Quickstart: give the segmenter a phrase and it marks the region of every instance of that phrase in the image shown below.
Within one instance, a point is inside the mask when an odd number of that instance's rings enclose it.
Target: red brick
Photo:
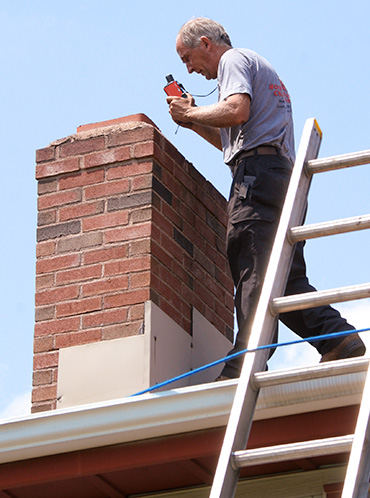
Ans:
[[[134,176],[152,172],[153,166],[153,162],[139,162],[141,163],[135,161],[124,165],[109,168],[107,172],[107,180],[112,180],[120,178],[134,177]]]
[[[166,251],[164,249],[161,245],[156,243],[152,238],[151,246],[152,250],[152,254],[156,259],[159,262],[165,265],[170,269],[173,259],[170,254]]]
[[[58,240],[57,251],[58,253],[69,252],[75,252],[80,251],[86,248],[93,247],[100,247],[103,243],[104,234],[101,230],[96,232],[91,232],[83,234],[79,234],[68,237],[60,237]]]
[[[102,307],[101,297],[92,297],[94,298],[82,299],[75,301],[64,303],[58,304],[56,307],[56,314],[57,318],[78,315],[86,313],[100,310]]]
[[[234,316],[226,306],[224,303],[221,303],[216,300],[215,305],[215,313],[219,318],[225,322],[225,324],[231,328],[233,328]]]
[[[165,267],[161,265],[159,273],[159,278],[165,283],[174,291],[178,293],[181,293],[182,285],[183,282],[175,275]]]
[[[45,290],[41,292],[37,292],[35,302],[36,302],[36,306],[40,306],[69,300],[77,298],[79,294],[79,288],[78,284],[73,286],[66,286],[53,289],[49,290]]]
[[[62,190],[89,185],[100,183],[104,181],[105,173],[104,169],[98,169],[96,170],[83,170],[76,173],[67,175],[60,178],[59,183],[59,189]]]
[[[172,318],[176,323],[181,324],[182,315],[180,311],[173,306],[168,302],[167,301],[163,301],[163,305],[162,303],[161,308],[170,318]],[[190,333],[190,330],[186,330],[186,332]]]
[[[100,278],[102,275],[102,265],[98,264],[97,265],[85,266],[74,269],[61,271],[56,274],[56,284],[59,285],[66,284],[74,282],[82,282],[88,280]]]
[[[140,303],[140,304],[130,306],[129,308],[128,317],[130,321],[132,321],[143,320],[145,308],[144,307],[144,303]]]
[[[40,260],[36,262],[36,274],[48,273],[49,272],[71,268],[79,266],[80,262],[80,254],[72,254],[68,255],[58,256],[54,257]]]
[[[103,340],[112,340],[124,337],[134,336],[139,334],[142,324],[141,320],[138,322],[133,322],[122,324],[117,324],[109,326],[103,328]]]
[[[49,147],[45,148],[36,150],[36,162],[38,163],[47,161],[51,161],[54,159],[55,155],[55,147]]]
[[[35,322],[39,322],[47,320],[52,320],[55,316],[55,307],[54,305],[52,306],[36,307],[35,312]]]
[[[175,257],[178,261],[182,261],[183,255],[185,251],[183,249],[180,244],[174,241],[174,239],[163,232],[161,232],[160,242],[161,246],[165,248],[165,249],[169,254],[171,259]]]
[[[191,274],[194,279],[194,281],[196,280],[203,281],[205,277],[205,272],[203,268],[192,258],[186,254],[184,254],[184,258],[183,261],[184,267],[189,274]]]
[[[123,259],[116,261],[110,261],[105,264],[104,269],[104,275],[108,276],[124,274],[146,270],[150,268],[150,255],[146,255],[141,257],[135,257]]]
[[[36,279],[36,283],[35,288],[36,286],[36,291],[39,291],[48,288],[54,287],[55,282],[54,275],[55,274],[47,274],[45,275],[37,276]]]
[[[85,232],[92,230],[105,229],[103,228],[114,227],[123,225],[127,225],[128,221],[128,211],[118,211],[120,212],[107,213],[100,215],[82,219],[82,230]],[[111,242],[112,240],[107,239],[108,242]]]
[[[187,286],[192,287],[193,281],[193,277],[186,271],[185,270],[183,264],[181,264],[175,260],[173,260],[171,267],[173,274],[177,276],[183,284]]]
[[[141,254],[147,254],[151,252],[151,240],[147,238],[148,239],[142,240],[138,240],[130,241],[129,246],[129,256],[132,257]]]
[[[59,211],[59,215],[60,221],[64,221],[72,219],[82,218],[82,217],[100,214],[104,211],[104,201],[99,201],[97,202],[84,202],[75,206],[66,207],[66,208],[62,207]]]
[[[131,144],[136,142],[140,142],[148,140],[152,140],[154,137],[154,131],[153,127],[149,126],[142,126],[129,130],[131,129],[127,129],[114,131],[109,135],[108,140],[108,147],[115,147],[121,145],[126,145]]]
[[[195,251],[194,258],[196,262],[200,264],[205,271],[210,274],[214,277],[215,271],[215,267],[214,262],[209,259],[204,253],[203,251],[199,251],[196,247]]]
[[[31,412],[32,414],[37,413],[39,413],[55,409],[57,408],[56,404],[57,404],[55,399],[54,401],[41,403],[41,402],[34,402],[31,408]]]
[[[138,223],[142,223],[146,221],[150,221],[152,218],[152,209],[150,208],[140,208],[132,211],[130,213],[129,219],[132,224]]]
[[[108,294],[122,290],[128,289],[129,279],[127,275],[118,277],[106,279],[84,284],[82,286],[82,296],[85,297],[102,294]]]
[[[183,219],[175,209],[164,202],[163,204],[162,202],[162,215],[170,221],[172,221],[175,225],[181,229],[182,229],[184,223]]]
[[[48,210],[39,212],[37,222],[38,226],[42,226],[56,223],[57,221],[57,209],[52,209],[54,210]]]
[[[173,294],[173,291],[171,287],[164,281],[156,276],[153,275],[152,278],[151,285],[154,289],[158,291],[159,293],[166,301],[171,302]]]
[[[40,180],[40,179],[66,173],[77,171],[80,169],[79,158],[71,158],[63,160],[38,164],[36,167],[36,179]]]
[[[133,156],[134,158],[151,157],[154,155],[155,148],[155,144],[151,141],[147,141],[149,142],[139,143],[135,145],[134,144]]]
[[[42,195],[53,192],[56,192],[58,189],[59,180],[55,178],[47,178],[39,181],[37,187],[38,195]]]
[[[102,152],[97,152],[84,156],[83,166],[85,169],[94,167],[116,163],[122,162],[128,160],[130,157],[130,147],[126,146],[127,147],[121,147],[119,148],[106,150]]]
[[[154,209],[152,213],[152,223],[159,227],[161,231],[163,231],[172,238],[173,232],[173,225],[170,220],[169,220],[156,210]]]
[[[142,289],[140,290],[128,291],[121,293],[110,295],[104,297],[104,309],[106,309],[118,307],[131,305],[141,303],[147,301],[149,298],[149,289]]]
[[[59,318],[55,320],[50,320],[46,322],[37,323],[35,326],[35,336],[50,335],[59,333],[75,331],[80,328],[80,317],[73,317],[71,318]]]
[[[34,370],[39,370],[52,367],[56,367],[58,364],[58,360],[59,356],[58,352],[47,352],[45,353],[39,353],[34,355]]]
[[[70,156],[87,154],[88,153],[101,150],[105,148],[105,138],[102,136],[82,140],[78,139],[76,140],[61,144],[59,147],[60,157],[65,157]]]
[[[150,283],[151,276],[150,272],[141,272],[131,275],[130,280],[130,287],[131,289],[138,288],[149,287]]]
[[[53,374],[52,370],[42,370],[33,373],[33,386],[43,385],[50,384],[52,383],[53,375]]]
[[[118,246],[111,247],[95,250],[89,251],[84,253],[83,258],[83,263],[86,265],[95,263],[100,262],[108,261],[125,258],[127,257],[127,245],[120,245]]]
[[[151,223],[147,222],[148,223],[138,224],[122,228],[118,228],[111,230],[106,230],[106,242],[109,243],[115,242],[122,241],[132,240],[136,238],[140,238],[149,237],[151,232]]]
[[[141,190],[150,188],[152,184],[152,175],[150,174],[145,174],[147,175],[142,175],[135,177],[134,176],[131,180],[131,186],[133,191]]]
[[[112,195],[129,192],[130,188],[130,184],[129,180],[125,178],[125,179],[115,181],[107,182],[96,185],[90,186],[84,189],[85,198],[86,200],[104,197],[108,197]]]
[[[69,347],[76,346],[89,343],[98,342],[101,340],[102,334],[100,327],[99,329],[89,330],[63,334],[55,336],[55,347],[59,349]]]
[[[229,266],[226,257],[226,255],[222,253],[217,249],[215,245],[210,244],[209,245],[207,240],[205,246],[205,252],[210,260],[213,262],[216,267],[223,271],[229,271]]]
[[[128,312],[127,308],[118,308],[120,309],[104,310],[103,312],[91,313],[87,314],[82,317],[82,328],[103,327],[101,326],[117,323],[123,323],[127,321]]]
[[[81,201],[81,189],[74,189],[66,191],[54,193],[40,197],[38,201],[38,209],[41,210],[49,209],[53,207],[60,206],[67,204],[75,203]]]
[[[34,387],[33,391],[32,392],[32,402],[51,400],[56,398],[57,392],[57,385],[52,385],[50,386]]]
[[[225,288],[227,292],[232,293],[233,291],[233,283],[229,271],[227,274],[225,273],[221,270],[216,267],[215,276],[216,280]]]
[[[46,257],[44,256],[49,256],[55,253],[56,243],[55,241],[45,241],[47,242],[43,242],[37,243],[36,248],[36,254],[37,258]]]
[[[194,291],[205,304],[213,310],[214,308],[214,298],[209,289],[202,284],[199,280],[195,280],[194,287]]]
[[[34,353],[37,353],[49,351],[53,350],[54,342],[54,338],[51,336],[46,336],[48,337],[43,337],[35,338],[34,343]]]

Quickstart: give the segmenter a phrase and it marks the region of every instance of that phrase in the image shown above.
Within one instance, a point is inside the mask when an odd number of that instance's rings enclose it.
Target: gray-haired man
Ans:
[[[256,308],[295,157],[292,112],[289,94],[273,67],[262,57],[250,50],[233,48],[229,37],[221,24],[206,18],[196,18],[187,22],[180,30],[176,40],[176,50],[190,73],[194,72],[202,74],[206,79],[217,79],[219,95],[218,102],[212,105],[197,107],[191,95],[186,99],[177,97],[168,97],[169,111],[175,122],[194,131],[214,146],[223,151],[224,161],[231,169],[233,176],[228,209],[227,252],[235,289],[235,303],[239,330],[232,353],[245,348]],[[355,329],[330,306],[321,306],[316,308],[280,314],[280,320],[296,333],[304,338]],[[366,347],[356,333],[343,338],[325,339],[314,344],[322,356],[321,362],[363,355]],[[315,290],[308,282],[303,252],[304,243],[297,243],[293,261],[286,288],[285,295],[309,292]],[[239,377],[242,359],[226,362],[220,379]]]

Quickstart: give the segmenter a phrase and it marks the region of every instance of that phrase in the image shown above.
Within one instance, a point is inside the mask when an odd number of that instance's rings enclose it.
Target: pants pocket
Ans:
[[[253,186],[256,180],[255,176],[248,175],[244,175],[241,182],[235,182],[232,188],[232,191],[228,206],[229,214],[229,218],[230,222],[234,224],[246,220],[250,214],[250,202],[252,195]]]

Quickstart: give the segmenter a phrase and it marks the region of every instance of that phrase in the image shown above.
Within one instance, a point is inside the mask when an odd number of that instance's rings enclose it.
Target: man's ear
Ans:
[[[201,35],[200,40],[203,44],[206,49],[209,50],[210,46],[211,48],[212,43],[210,39],[206,36],[202,36]]]

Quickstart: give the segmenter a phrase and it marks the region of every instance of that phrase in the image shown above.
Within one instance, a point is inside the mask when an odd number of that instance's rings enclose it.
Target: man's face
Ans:
[[[199,45],[195,48],[191,48],[185,45],[178,36],[176,43],[176,49],[181,59],[185,63],[189,73],[195,72],[204,76],[208,80],[217,78],[217,70],[218,64],[214,62],[210,52],[210,45],[205,37],[202,37]]]

